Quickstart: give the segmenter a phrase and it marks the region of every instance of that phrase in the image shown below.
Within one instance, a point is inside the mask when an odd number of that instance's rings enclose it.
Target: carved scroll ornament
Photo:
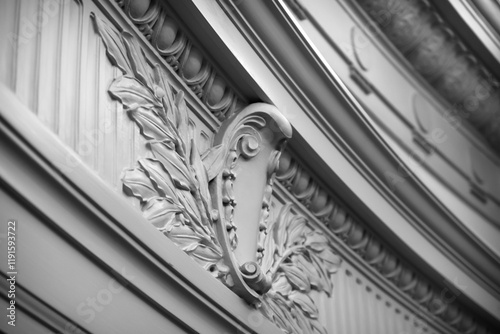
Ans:
[[[275,222],[268,222],[273,180],[281,152],[287,139],[291,137],[291,126],[275,107],[262,103],[253,104],[234,114],[222,124],[215,137],[213,146],[202,154],[198,151],[195,138],[195,126],[189,119],[183,92],[174,93],[158,65],[147,61],[136,39],[127,32],[119,33],[94,16],[95,25],[106,47],[108,59],[124,73],[110,84],[109,94],[123,105],[123,109],[138,126],[141,134],[147,141],[149,157],[138,159],[136,168],[125,170],[122,180],[124,192],[140,201],[143,214],[152,224],[202,266],[249,303],[262,307],[263,313],[285,331],[292,333],[323,333],[324,329],[318,321],[318,311],[308,293],[312,288],[331,294],[332,287],[329,277],[338,267],[340,260],[331,249],[325,236],[311,228],[305,219],[292,212],[290,205],[284,208]]]

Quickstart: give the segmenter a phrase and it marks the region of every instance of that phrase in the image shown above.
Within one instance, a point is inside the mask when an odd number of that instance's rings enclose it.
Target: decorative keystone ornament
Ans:
[[[209,177],[213,206],[220,213],[219,222],[215,224],[217,235],[234,284],[231,289],[251,303],[260,303],[260,294],[267,292],[271,287],[271,277],[265,276],[258,263],[262,259],[263,247],[259,243],[260,235],[266,233],[274,174],[278,166],[279,157],[287,139],[291,137],[291,126],[275,107],[265,103],[257,103],[248,106],[225,121],[215,136],[214,146],[209,152],[217,152],[217,158],[207,163],[210,167],[221,164]],[[241,204],[237,205],[237,199],[241,199]]]

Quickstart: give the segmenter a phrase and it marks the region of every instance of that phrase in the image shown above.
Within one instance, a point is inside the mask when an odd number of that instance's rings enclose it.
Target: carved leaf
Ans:
[[[266,238],[264,240],[264,249],[265,249],[263,254],[262,265],[261,265],[263,272],[267,273],[271,268],[274,262],[274,256],[276,251],[276,247],[274,239],[272,236],[274,235],[275,224],[270,224],[270,228],[269,226]]]
[[[292,261],[296,266],[302,270],[309,279],[312,288],[314,288],[319,291],[323,291],[329,294],[332,288],[332,283],[329,278],[327,272],[323,268],[320,262],[305,256],[293,256]]]
[[[305,245],[310,249],[311,249],[316,252],[322,252],[326,248],[328,244],[328,240],[324,234],[319,232],[314,231],[314,232],[307,234],[306,238],[305,239]]]
[[[172,90],[169,84],[165,81],[164,77],[161,72],[160,65],[158,64],[152,64],[152,77],[154,84],[154,93],[156,97],[162,101],[164,112],[169,110],[173,110],[174,106],[172,102],[174,99]],[[172,123],[175,124],[175,122]]]
[[[169,198],[175,201],[179,207],[183,209],[183,212],[188,219],[194,223],[200,225],[201,220],[197,205],[191,193],[190,192],[179,189],[175,186],[170,173],[165,167],[161,161],[150,159],[142,159],[138,162],[146,172],[155,187],[162,196]],[[200,233],[211,233],[201,226],[197,227],[195,224],[193,228],[198,229]]]
[[[278,275],[277,279],[274,280],[272,287],[273,291],[279,293],[283,296],[287,296],[291,293],[292,289],[292,287],[288,280],[283,273],[282,275]]]
[[[202,237],[191,228],[189,226],[178,224],[165,231],[165,234],[181,248],[186,251],[192,251],[195,247],[197,245],[201,242]]]
[[[162,103],[155,97],[151,91],[140,82],[134,78],[126,77],[121,77],[114,80],[110,87],[109,92],[112,97],[119,100],[122,103],[132,119],[139,125],[141,132],[146,138],[161,141],[166,139],[175,143],[175,138],[169,125],[164,122],[159,116],[163,114]]]
[[[125,171],[124,176],[122,179],[123,185],[123,190],[128,196],[132,196],[140,199],[141,203],[145,202],[153,197],[158,196],[158,192],[153,185],[151,181],[144,170],[138,169],[130,169]]]
[[[306,316],[304,312],[301,312],[300,308],[298,307],[293,309],[292,310],[292,314],[300,329],[301,333],[308,334],[313,334],[313,329],[311,324],[311,320],[315,320],[316,319],[311,319]]]
[[[208,150],[203,154],[202,159],[204,165],[207,171],[208,180],[212,180],[221,172],[224,165],[223,155],[225,152],[223,145],[217,145]]]
[[[168,229],[181,217],[176,217],[183,212],[171,199],[160,197],[156,197],[147,201],[144,206],[142,210],[145,217],[156,227],[160,230]]]
[[[126,49],[124,45],[120,35],[112,29],[109,28],[102,20],[97,17],[92,12],[91,17],[93,18],[97,31],[101,37],[106,48],[106,53],[108,57],[113,64],[114,65],[122,70],[123,74],[132,74],[131,67],[126,53]]]
[[[293,329],[290,325],[291,323],[286,311],[288,307],[284,298],[282,296],[283,302],[280,301],[277,296],[269,294],[263,297],[263,303],[261,308],[264,315],[279,327],[287,333],[293,333]]]
[[[178,197],[180,202],[181,202],[190,218],[193,223],[200,226],[201,228],[205,228],[201,225],[202,222],[199,209],[198,210],[197,204],[192,194],[188,191],[185,191],[182,190],[178,191]],[[211,232],[205,229],[204,232],[210,234]]]
[[[304,237],[304,233],[306,229],[306,221],[305,217],[299,216],[295,216],[290,223],[286,229],[287,236],[286,241],[286,247],[291,247],[295,244],[299,244],[303,242]]]
[[[191,255],[198,263],[207,269],[216,264],[222,259],[222,254],[215,244],[204,236],[199,234],[190,228],[189,226],[179,224],[174,226],[173,226],[168,230],[164,232],[172,241],[187,253]]]
[[[145,138],[163,142],[164,145],[168,145],[169,147],[174,148],[175,138],[171,132],[168,127],[164,126],[156,115],[150,110],[140,107],[133,110],[129,110],[129,114],[132,119],[136,122],[140,129],[142,134]]]
[[[307,293],[310,289],[310,282],[307,275],[304,271],[290,263],[285,263],[280,268],[285,274],[290,283],[294,288]]]
[[[130,110],[134,110],[140,107],[144,109],[159,109],[163,107],[159,100],[154,95],[151,90],[134,77],[123,76],[114,80],[109,88],[109,92],[112,97],[119,100],[124,106],[126,111]]]
[[[209,209],[211,208],[211,203],[212,201],[208,186],[209,182],[208,175],[197,148],[196,141],[191,137],[191,146],[190,161],[195,173],[196,178],[200,195],[203,206],[208,211],[201,213],[207,216],[207,220],[210,215]]]
[[[317,319],[313,319],[309,321],[309,322],[313,329],[313,332],[319,334],[328,334],[326,329]]]
[[[192,177],[184,159],[174,150],[163,142],[150,142],[150,146],[153,153],[156,158],[162,163],[164,167],[169,173],[171,178],[177,188],[188,191],[194,190],[196,189],[196,185]]]
[[[288,237],[288,233],[286,225],[286,221],[288,214],[286,213],[282,213],[284,214],[280,214],[278,221],[274,230],[274,234],[273,236],[275,240],[276,248],[276,250],[279,256],[283,256],[285,251],[286,244]]]
[[[160,195],[167,198],[178,201],[177,196],[174,185],[171,179],[166,171],[160,161],[152,159],[140,159],[138,162],[145,171]]]
[[[288,297],[291,301],[297,305],[302,311],[306,313],[309,318],[316,319],[318,316],[318,310],[315,305],[312,299],[306,294],[301,292],[295,291],[293,291]]]
[[[122,37],[124,44],[127,50],[128,57],[130,60],[130,64],[136,78],[140,80],[146,87],[152,88],[152,81],[150,77],[150,70],[146,67],[147,63],[142,50],[139,46],[136,39],[128,32],[123,32]]]
[[[327,268],[329,274],[332,274],[336,272],[340,266],[342,259],[330,249],[329,248],[325,248],[324,250],[317,255],[322,261]]]
[[[210,264],[214,264],[218,262],[222,257],[222,254],[215,249],[211,247],[207,246],[203,244],[197,244],[195,248],[192,250],[188,252],[190,252],[198,259],[203,261],[203,263]]]
[[[184,92],[180,91],[175,96],[175,103],[174,101],[175,106],[172,113],[176,115],[176,123],[174,123],[184,146],[184,152],[189,153],[190,151],[189,128],[189,120],[187,108],[184,98]]]

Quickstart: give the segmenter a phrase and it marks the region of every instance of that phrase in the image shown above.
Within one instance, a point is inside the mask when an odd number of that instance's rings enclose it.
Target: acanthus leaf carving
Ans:
[[[291,126],[275,107],[262,103],[252,104],[224,121],[216,135],[212,147],[202,154],[198,150],[195,137],[196,129],[190,119],[183,92],[174,93],[158,65],[147,61],[137,41],[127,32],[118,33],[94,15],[97,30],[105,44],[110,61],[124,73],[110,84],[109,94],[123,105],[123,109],[138,126],[141,134],[147,141],[148,157],[139,159],[135,168],[125,170],[122,178],[124,194],[139,199],[144,217],[192,258],[248,302],[262,307],[263,313],[285,331],[297,333],[323,333],[324,329],[318,320],[318,310],[308,293],[313,289],[331,294],[332,288],[330,277],[340,265],[340,260],[331,248],[326,237],[312,228],[304,217],[292,212],[290,205],[286,205],[275,222],[268,222],[274,176],[286,141],[291,135]],[[237,205],[237,198],[245,198],[243,205]]]

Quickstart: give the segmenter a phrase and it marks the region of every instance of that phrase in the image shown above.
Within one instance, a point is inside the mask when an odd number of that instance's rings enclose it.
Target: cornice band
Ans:
[[[453,31],[451,27],[440,16],[429,1],[420,1],[414,0],[402,1],[378,0],[374,1],[358,0],[356,1],[381,30],[385,36],[408,61],[417,72],[447,101],[451,104],[449,111],[466,120],[483,135],[496,152],[500,152],[500,88],[499,81],[478,59]]]

